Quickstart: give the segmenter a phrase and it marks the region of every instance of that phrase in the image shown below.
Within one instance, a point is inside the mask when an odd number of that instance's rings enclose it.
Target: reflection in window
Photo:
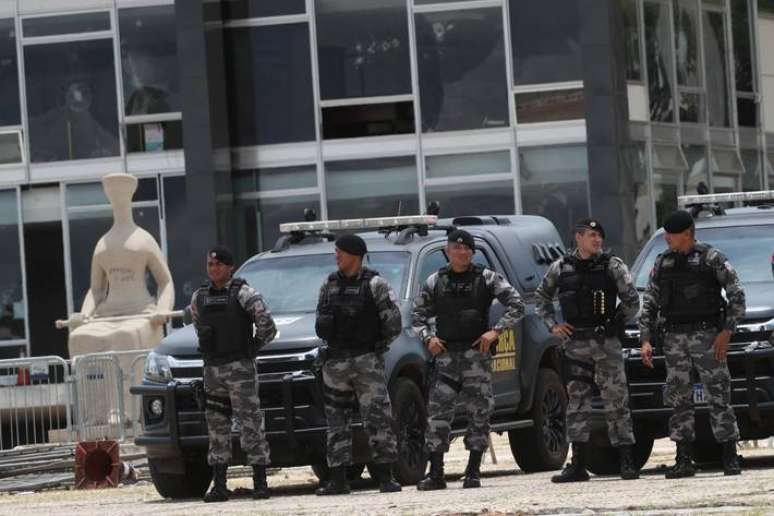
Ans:
[[[119,14],[123,83],[126,115],[135,115],[181,111],[181,102],[179,89],[174,5],[125,9],[120,9]]]
[[[304,210],[308,208],[315,210],[319,218],[320,210],[320,202],[319,195],[305,195],[301,196],[252,199],[237,199],[235,206],[238,256],[240,260],[245,260],[259,252],[271,249],[280,235],[279,225],[283,223],[300,221],[304,220]]]
[[[653,232],[651,217],[652,211],[652,202],[649,185],[646,150],[644,142],[634,142],[629,146],[625,147],[622,151],[623,162],[631,178],[632,188],[632,196],[630,200],[634,210],[635,237],[638,246],[642,246]]]
[[[520,172],[523,213],[544,216],[553,222],[563,240],[567,242],[571,235],[571,229],[577,220],[589,216],[588,166],[585,146],[547,146],[520,149]]]
[[[711,126],[722,127],[728,127],[730,123],[728,96],[729,92],[727,78],[726,53],[726,44],[723,12],[703,11],[703,31],[707,96],[709,122]]]
[[[0,133],[0,165],[8,164],[21,163],[23,159],[21,140],[19,131],[12,131],[14,132]]]
[[[699,18],[697,3],[693,0],[675,0],[674,9],[676,62],[678,84],[684,86],[692,86],[697,87],[701,85],[700,53],[698,43],[699,34],[698,25]]]
[[[679,96],[680,101],[679,105],[680,119],[683,122],[701,123],[705,121],[704,96],[697,93],[691,93],[681,92]]]
[[[316,0],[316,13],[321,99],[332,99],[394,95],[411,93],[411,81],[407,14],[405,0],[359,0],[355,2],[342,2],[338,0]]]
[[[661,227],[666,218],[677,209],[677,199],[680,189],[680,177],[671,171],[660,169],[654,169],[653,174],[654,197],[656,212],[656,223],[657,227]]]
[[[452,12],[443,12],[416,14],[417,48],[423,131],[460,130],[508,126],[509,120],[502,19],[500,7]]]
[[[541,92],[520,93],[515,95],[517,118],[518,124],[585,119],[585,97],[582,89],[570,89]]]
[[[510,151],[485,152],[464,154],[455,154],[426,156],[426,178],[430,179],[454,177],[463,177],[486,174],[507,174],[511,172]]]
[[[106,11],[39,17],[31,17],[22,19],[22,29],[25,38],[89,32],[108,31],[111,29],[110,13]]]
[[[763,155],[760,150],[752,149],[741,149],[740,153],[744,168],[743,187],[743,191],[758,191],[763,190],[763,174],[762,159]]]
[[[20,105],[15,27],[13,19],[1,19],[0,24],[0,97],[2,101],[0,105],[0,126],[20,124]]]
[[[40,162],[118,156],[119,150],[116,81],[113,56],[113,43],[111,39],[94,40],[64,43],[32,45],[24,47],[26,93],[29,122],[31,162]]]
[[[644,18],[646,45],[646,54],[649,85],[650,107],[650,117],[653,122],[674,122],[674,78],[672,72],[672,42],[668,7],[664,4],[653,2],[644,2]]]
[[[0,255],[0,340],[25,339],[25,321],[26,315],[23,295],[21,254],[19,244],[18,210],[16,190],[1,190],[0,195],[0,239],[3,243],[3,251]]]
[[[510,0],[510,12],[512,47],[514,63],[514,81],[516,85],[582,80],[581,58],[579,0],[550,0],[532,1]]]
[[[415,133],[414,106],[412,101],[404,102],[394,102],[328,107],[322,108],[323,128],[323,139],[330,139],[351,138],[399,134]]]
[[[182,120],[172,120],[168,121],[134,124],[126,124],[126,144],[128,153],[143,152],[155,152],[169,150],[177,150],[183,148],[182,130]]]
[[[483,212],[494,215],[511,215],[515,213],[513,181],[507,180],[488,183],[432,185],[426,185],[426,198],[428,202],[439,201],[441,209],[441,217],[453,217],[473,215],[477,215]]]
[[[754,92],[751,38],[750,36],[753,32],[750,21],[749,8],[748,0],[731,0],[731,7],[733,43],[733,48],[735,68],[735,81],[737,91],[748,92]]]
[[[328,218],[332,219],[408,215],[418,213],[417,173],[415,157],[403,157],[329,162],[325,164],[326,174],[326,186],[328,205]]]
[[[683,145],[682,149],[688,164],[687,176],[685,176],[683,193],[688,194],[694,194],[698,193],[698,186],[702,183],[709,188],[709,170],[706,152],[706,147],[698,145]]]
[[[231,146],[246,146],[315,140],[315,136],[309,34],[308,23],[301,23],[262,27],[234,28],[225,31],[225,46],[231,58],[226,60]]]
[[[193,293],[201,283],[205,276],[205,257],[199,257],[191,256],[189,245],[191,227],[187,210],[185,176],[176,176],[163,178],[163,191],[165,224],[167,241],[166,245],[168,266],[172,275],[175,287],[175,309],[182,309],[190,303]]]
[[[305,0],[221,0],[221,4],[223,8],[225,17],[231,19],[275,16],[301,14],[305,12]]]
[[[625,47],[626,71],[626,79],[633,81],[642,81],[642,65],[640,51],[640,30],[638,22],[638,16],[636,0],[622,0],[621,5],[623,11]]]
[[[264,168],[253,170],[240,170],[232,173],[232,186],[234,193],[260,192],[304,188],[313,188],[317,186],[316,165],[308,165],[272,168]]]

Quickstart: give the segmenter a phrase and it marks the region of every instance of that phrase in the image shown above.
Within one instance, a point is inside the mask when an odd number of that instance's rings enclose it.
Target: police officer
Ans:
[[[463,484],[464,489],[480,487],[480,463],[488,444],[490,428],[489,422],[494,406],[491,379],[492,370],[490,349],[504,330],[514,327],[524,314],[524,305],[517,291],[499,274],[472,261],[475,245],[471,234],[463,230],[454,230],[449,233],[446,250],[450,264],[429,276],[414,302],[413,313],[413,328],[435,358],[435,378],[430,387],[428,410],[428,423],[425,439],[430,458],[430,471],[426,478],[418,482],[418,490],[446,489],[442,457],[449,448],[449,434],[455,411],[455,403],[459,396],[468,415],[468,425],[464,441],[470,453]],[[498,322],[490,329],[489,319],[490,305],[496,297],[505,308],[505,312]],[[435,329],[430,322],[435,317]]]
[[[362,265],[367,249],[366,243],[356,234],[344,234],[337,238],[335,256],[338,270],[330,275],[321,286],[317,308],[316,334],[327,343],[327,356],[322,367],[323,391],[328,428],[327,437],[327,462],[330,469],[330,481],[316,491],[316,495],[348,494],[351,490],[347,478],[347,470],[352,461],[352,443],[351,420],[354,403],[359,402],[360,413],[369,441],[373,462],[372,474],[379,483],[381,492],[401,491],[401,486],[394,480],[392,471],[398,455],[396,437],[393,427],[391,405],[385,381],[384,353],[402,330],[401,314],[396,296],[388,283],[376,272]]]
[[[543,319],[552,333],[564,340],[564,369],[568,400],[566,415],[568,438],[572,444],[572,459],[560,474],[552,477],[552,482],[559,483],[589,480],[586,468],[586,449],[591,429],[591,402],[593,385],[597,384],[604,402],[608,433],[611,444],[619,450],[620,474],[623,479],[635,479],[640,476],[633,463],[631,449],[634,439],[621,343],[616,334],[625,321],[635,316],[640,306],[639,297],[627,267],[621,259],[603,252],[604,228],[597,219],[583,219],[575,225],[576,250],[552,263],[536,291],[537,300],[536,311]],[[559,300],[564,322],[557,322],[553,301],[557,295]],[[616,307],[618,298],[622,302]]]
[[[644,298],[640,322],[642,360],[647,367],[653,368],[653,348],[651,342],[657,331],[657,318],[663,319],[663,348],[667,372],[665,403],[674,407],[669,421],[670,437],[677,445],[676,464],[666,472],[666,478],[692,477],[695,473],[692,461],[692,443],[695,439],[692,370],[696,369],[709,401],[710,421],[715,440],[722,444],[722,458],[725,475],[735,475],[741,472],[736,450],[739,433],[736,419],[731,403],[731,381],[726,359],[730,339],[738,323],[745,315],[745,295],[735,270],[721,251],[695,239],[695,228],[692,216],[687,211],[677,211],[669,216],[664,223],[665,236],[669,249],[657,257]]]
[[[208,428],[209,445],[208,462],[213,468],[213,487],[204,497],[205,502],[227,501],[226,478],[228,464],[231,458],[231,417],[233,412],[241,422],[241,446],[253,468],[254,498],[261,499],[270,497],[266,479],[266,469],[270,459],[269,447],[264,432],[264,423],[258,395],[258,384],[254,359],[259,348],[272,340],[276,333],[275,323],[261,295],[240,278],[233,278],[234,263],[232,253],[224,246],[214,246],[207,253],[207,272],[209,280],[192,295],[191,309],[204,363],[205,414]]]

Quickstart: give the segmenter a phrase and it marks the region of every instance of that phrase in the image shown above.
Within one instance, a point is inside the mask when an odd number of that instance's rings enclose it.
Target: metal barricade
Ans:
[[[109,439],[121,441],[134,434],[140,422],[140,400],[129,393],[129,388],[142,378],[142,365],[147,354],[147,350],[108,352],[75,356],[72,361],[72,375],[74,398],[74,425],[77,430],[78,441],[88,440]]]
[[[57,355],[25,358],[0,360],[0,450],[10,449],[20,445],[72,442],[74,438],[72,422],[73,393],[70,381],[70,369],[67,361]]]

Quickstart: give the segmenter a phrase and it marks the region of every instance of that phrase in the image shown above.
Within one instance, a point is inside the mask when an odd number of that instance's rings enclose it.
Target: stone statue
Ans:
[[[169,317],[174,304],[174,288],[171,275],[159,245],[149,233],[135,224],[131,204],[138,182],[134,176],[120,173],[105,175],[102,181],[104,190],[112,206],[114,222],[110,230],[100,238],[95,248],[92,260],[90,288],[85,298],[80,312],[72,315],[68,325],[71,330],[68,343],[70,357],[95,352],[147,349],[155,347],[163,336],[163,326]],[[157,299],[151,296],[146,286],[146,271],[150,271],[157,285]]]

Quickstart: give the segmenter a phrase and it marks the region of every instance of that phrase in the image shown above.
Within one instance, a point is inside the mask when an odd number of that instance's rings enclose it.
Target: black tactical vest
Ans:
[[[455,273],[449,266],[439,269],[435,290],[437,336],[450,344],[463,344],[470,345],[485,332],[489,329],[489,311],[493,298],[486,285],[486,281],[483,273],[484,267],[474,263],[471,269],[463,273]]]
[[[365,267],[359,276],[354,278],[346,278],[338,273],[333,273],[328,277],[327,288],[329,306],[333,313],[334,321],[333,337],[328,340],[328,345],[335,349],[360,350],[371,351],[375,349],[376,341],[381,337],[379,313],[370,286],[370,280],[379,274]]]
[[[670,251],[663,253],[657,258],[655,267],[660,296],[659,303],[662,316],[670,323],[682,324],[706,321],[711,322],[719,321],[726,304],[722,296],[722,288],[716,277],[715,272],[706,262],[706,256],[711,246],[699,242],[687,255]]]
[[[196,305],[199,322],[197,330],[199,338],[199,349],[206,358],[228,358],[236,360],[242,358],[253,358],[257,350],[255,343],[252,318],[245,311],[239,303],[238,294],[241,288],[247,282],[240,278],[234,278],[228,289],[214,289],[207,284],[200,286],[196,299]]]
[[[616,283],[609,271],[610,255],[602,254],[597,257],[587,260],[583,260],[574,255],[564,257],[561,262],[560,275],[558,281],[558,296],[564,319],[576,328],[595,327],[607,324],[614,318],[618,291]]]

